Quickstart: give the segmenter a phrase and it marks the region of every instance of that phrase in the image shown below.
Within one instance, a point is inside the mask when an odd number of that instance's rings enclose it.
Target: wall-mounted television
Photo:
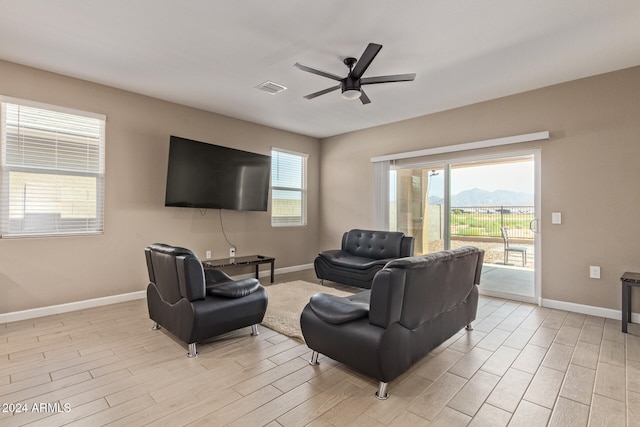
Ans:
[[[165,201],[165,206],[222,209],[245,211],[267,211],[271,165],[271,156],[264,155],[187,139],[170,135],[170,143]]]

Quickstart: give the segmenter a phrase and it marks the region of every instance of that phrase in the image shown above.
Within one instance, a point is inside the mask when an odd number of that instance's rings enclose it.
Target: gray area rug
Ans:
[[[325,293],[340,296],[348,296],[354,293],[343,291],[330,287],[299,280],[297,281],[289,282],[265,286],[269,298],[266,313],[261,325],[285,335],[303,340],[303,338],[300,328],[300,316],[303,309],[313,295],[317,293]]]

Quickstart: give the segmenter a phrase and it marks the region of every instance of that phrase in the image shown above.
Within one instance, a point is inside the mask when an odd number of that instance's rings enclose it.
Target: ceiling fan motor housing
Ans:
[[[359,91],[361,90],[361,86],[360,79],[356,79],[349,76],[348,76],[342,80],[341,79],[341,84],[342,94],[343,92],[352,90]]]
[[[346,57],[343,62],[349,69],[349,75],[340,81],[342,94],[344,99],[351,100],[358,99],[361,94],[361,87],[360,79],[351,77],[353,67],[357,61],[357,59],[352,57]]]

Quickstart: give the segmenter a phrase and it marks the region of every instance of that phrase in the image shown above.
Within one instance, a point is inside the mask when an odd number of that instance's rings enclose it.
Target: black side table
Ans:
[[[269,263],[271,268],[271,283],[274,283],[274,268],[275,258],[267,256],[257,255],[246,256],[211,260],[202,260],[202,264],[205,269],[210,268],[215,269],[229,267],[234,267],[250,265],[255,265],[255,278],[259,279],[259,265]]]
[[[640,273],[630,272],[626,272],[621,276],[622,294],[622,332],[627,334],[627,324],[631,322],[631,316],[632,312],[631,307],[631,291],[632,287],[640,287]]]

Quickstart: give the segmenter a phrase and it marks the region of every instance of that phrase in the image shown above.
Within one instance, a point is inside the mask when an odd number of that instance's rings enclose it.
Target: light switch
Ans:
[[[552,224],[561,224],[561,213],[559,212],[553,212],[552,215]]]

